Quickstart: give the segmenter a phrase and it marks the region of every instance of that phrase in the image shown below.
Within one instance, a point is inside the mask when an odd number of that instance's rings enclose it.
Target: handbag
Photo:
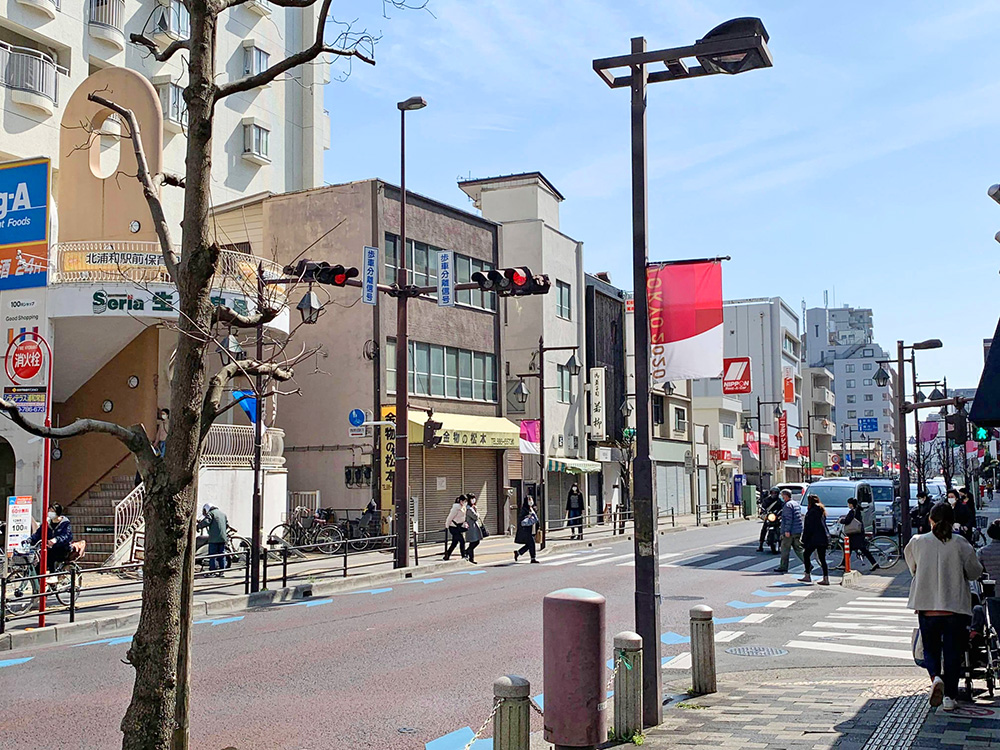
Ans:
[[[913,628],[911,639],[911,645],[914,662],[919,667],[927,669],[921,633],[919,628]]]
[[[484,539],[490,535],[490,533],[487,528],[484,524],[480,523],[479,526],[482,538]]]
[[[859,534],[865,532],[862,523],[855,517],[850,523],[844,526],[844,533],[847,535]]]

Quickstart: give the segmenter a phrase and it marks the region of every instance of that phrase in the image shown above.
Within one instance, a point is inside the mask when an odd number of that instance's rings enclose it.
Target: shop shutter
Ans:
[[[463,464],[464,492],[476,494],[479,508],[486,511],[487,528],[493,533],[497,533],[498,483],[497,478],[497,451],[482,449],[463,449]]]
[[[445,528],[445,521],[457,497],[464,493],[462,478],[462,449],[438,447],[434,449],[424,451],[424,486],[422,498],[422,522],[421,531],[432,532]],[[445,488],[438,490],[439,484],[443,484]]]
[[[670,464],[656,464],[657,490],[656,489],[657,503],[661,517],[670,515],[672,508],[677,515],[690,513],[690,483],[682,465]]]
[[[507,456],[508,475],[510,480],[519,480],[523,479],[523,463],[522,454],[516,450],[509,450],[505,452]]]

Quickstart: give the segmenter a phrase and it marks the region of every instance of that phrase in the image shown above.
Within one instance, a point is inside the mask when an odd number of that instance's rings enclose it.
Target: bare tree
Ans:
[[[331,56],[373,64],[374,36],[340,25],[335,41],[327,41],[326,32],[332,0],[268,0],[272,6],[317,10],[319,18],[316,35],[307,46],[253,75],[226,83],[217,76],[217,29],[222,13],[249,0],[181,0],[190,12],[190,37],[161,47],[145,35],[133,34],[130,40],[161,62],[184,55],[189,79],[183,93],[188,115],[185,175],[150,174],[139,125],[132,111],[103,92],[91,92],[88,98],[117,114],[139,162],[136,178],[152,216],[167,270],[178,291],[177,343],[170,386],[171,423],[163,455],[156,454],[142,424],[127,426],[85,418],[63,427],[47,428],[26,421],[13,402],[0,400],[0,407],[21,429],[38,436],[62,440],[88,433],[103,433],[117,438],[134,454],[146,489],[143,511],[146,531],[141,619],[126,658],[136,672],[131,701],[121,724],[124,750],[182,750],[188,746],[188,722],[191,608],[197,466],[203,441],[213,421],[226,409],[221,404],[224,392],[233,379],[263,375],[266,393],[293,377],[293,365],[312,352],[289,358],[278,353],[272,360],[231,362],[209,377],[205,356],[215,350],[218,328],[251,329],[268,323],[279,313],[276,306],[266,305],[248,315],[213,305],[210,294],[221,251],[212,239],[209,220],[215,107],[228,96],[262,87],[302,65]],[[180,253],[176,250],[160,199],[158,184],[185,188]],[[423,6],[403,0],[382,0],[382,9]]]
[[[619,480],[621,493],[619,507],[612,512],[631,511],[632,483],[632,472],[636,446],[633,432],[626,429],[620,438],[616,439],[614,444],[617,449],[618,461],[620,472]],[[620,516],[620,523],[624,530],[624,516]]]

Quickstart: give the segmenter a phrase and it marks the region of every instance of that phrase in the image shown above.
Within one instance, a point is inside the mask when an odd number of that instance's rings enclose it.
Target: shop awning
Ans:
[[[520,444],[520,427],[506,418],[440,412],[434,411],[433,420],[443,424],[438,434],[442,439],[439,447],[481,448],[497,450],[518,449]],[[410,409],[409,413],[410,431],[409,440],[411,444],[420,444],[423,440],[423,425],[428,419],[426,411]]]
[[[555,459],[549,458],[547,467],[549,472],[560,472],[580,474],[587,473],[597,473],[601,471],[601,464],[597,462],[586,460],[565,458]]]

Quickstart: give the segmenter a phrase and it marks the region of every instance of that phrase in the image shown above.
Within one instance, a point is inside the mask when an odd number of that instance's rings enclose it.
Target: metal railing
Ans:
[[[59,243],[53,247],[54,269],[50,269],[50,284],[68,283],[123,282],[172,284],[158,242],[150,241],[116,240]],[[212,282],[212,291],[237,292],[255,300],[257,293],[257,265],[263,265],[265,279],[283,278],[281,265],[273,261],[231,250],[220,250],[218,266]],[[266,293],[271,303],[283,301],[285,292],[281,285],[268,285]]]
[[[145,495],[145,488],[144,483],[140,483],[114,507],[114,550],[107,562],[112,564],[120,562],[120,557],[124,550],[130,547],[133,535],[144,527],[142,511]]]
[[[210,428],[202,449],[201,466],[207,468],[231,467],[236,468],[253,468],[255,434],[253,426],[213,424]],[[283,466],[285,462],[283,455],[284,439],[284,431],[278,428],[269,428],[262,434],[262,466],[272,468]]]
[[[89,23],[96,25],[113,28],[124,35],[126,5],[125,0],[90,0],[89,5],[90,12],[89,17]]]
[[[288,581],[297,578],[307,578],[312,581],[330,577],[347,578],[353,568],[355,572],[375,567],[384,566],[395,567],[396,551],[396,538],[394,534],[376,537],[366,537],[365,541],[376,549],[354,550],[348,541],[341,542],[336,551],[332,553],[309,556],[316,548],[315,544],[296,546],[281,545],[277,539],[268,539],[269,551],[261,556],[262,564],[262,588],[267,590],[269,582],[276,583],[280,580],[282,589],[288,586]],[[336,567],[315,568],[319,560],[337,558],[341,564]],[[351,559],[357,560],[359,555],[368,555],[367,562],[356,562],[351,566]],[[276,568],[280,569],[280,579],[276,576],[272,579],[268,571]],[[290,567],[294,567],[312,564],[312,568],[288,571]],[[416,549],[416,537],[411,542]]]
[[[740,506],[733,505],[732,503],[713,502],[697,505],[695,509],[696,526],[709,521],[730,520],[741,518],[742,514]]]
[[[42,96],[57,104],[58,100],[58,75],[66,73],[65,69],[59,66],[51,56],[37,50],[13,45],[0,41],[0,85],[10,89],[28,92]]]
[[[548,519],[546,523],[545,542],[549,542],[569,539],[574,536],[586,532],[587,536],[615,535],[624,534],[633,529],[633,511],[618,511],[616,512],[585,515],[581,516],[576,519],[568,518]],[[574,526],[574,520],[579,522]],[[664,517],[660,516],[661,522]]]

